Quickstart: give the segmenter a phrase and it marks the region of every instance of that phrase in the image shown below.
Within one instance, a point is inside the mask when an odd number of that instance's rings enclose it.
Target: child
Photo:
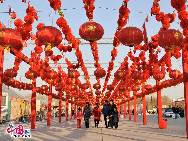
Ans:
[[[78,107],[77,114],[77,128],[81,128],[81,122],[82,116],[82,112],[80,107]]]
[[[94,119],[95,127],[96,128],[97,127],[98,128],[99,123],[101,115],[101,111],[98,105],[98,103],[93,110]]]
[[[114,108],[113,117],[115,129],[119,128],[118,127],[119,118],[118,114],[117,107]]]

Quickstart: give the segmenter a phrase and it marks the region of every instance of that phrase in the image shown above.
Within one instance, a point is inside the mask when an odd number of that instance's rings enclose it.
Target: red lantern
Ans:
[[[72,85],[72,79],[71,78],[67,78],[66,84],[70,85],[71,83]]]
[[[169,73],[169,77],[175,79],[177,79],[181,74],[181,72],[177,70],[171,70]]]
[[[128,46],[133,47],[131,46],[139,45],[143,40],[143,34],[141,30],[139,28],[135,27],[125,27],[127,28],[123,28],[122,31],[121,29],[118,35],[118,38],[122,44]]]
[[[157,72],[159,73],[154,73],[154,75],[153,76],[155,80],[160,80],[164,79],[165,75],[165,73],[163,72]]]
[[[97,83],[93,85],[93,88],[97,90],[101,88],[101,85]]]
[[[61,43],[62,39],[62,36],[61,31],[54,27],[50,26],[45,26],[41,28],[37,31],[36,35],[38,43],[37,41],[38,46],[39,45],[44,45],[51,44],[53,46],[57,46]]]
[[[52,71],[48,74],[48,78],[51,79],[55,79],[57,76],[55,72],[56,71]]]
[[[100,92],[102,91],[96,90],[95,94],[98,96],[102,93]]]
[[[4,73],[5,76],[12,78],[17,76],[17,72],[13,69],[7,69]]]
[[[4,47],[12,47],[18,50],[22,49],[23,46],[21,34],[17,31],[13,29],[9,28],[4,28],[0,29],[0,45]]]
[[[136,92],[140,90],[140,88],[137,84],[136,86],[134,86],[133,85],[132,90]]]
[[[147,90],[151,90],[152,86],[148,84],[149,85],[145,85],[145,89]]]
[[[118,80],[122,79],[125,75],[124,71],[120,70],[119,70],[115,72],[114,77]]]
[[[125,90],[125,86],[121,85],[120,85],[118,89],[119,89],[120,92],[124,92]]]
[[[69,70],[68,73],[68,77],[71,78],[78,78],[80,75],[78,71],[76,70]]]
[[[81,88],[85,90],[89,88],[89,85],[86,83],[85,83],[81,85]]]
[[[114,86],[112,85],[107,85],[107,90],[111,91],[114,90]]]
[[[172,49],[176,47],[180,47],[182,45],[183,41],[183,36],[181,32],[177,30],[173,29],[169,29],[167,30],[161,30],[159,33],[159,37],[158,41],[159,45],[160,46],[166,49]]]
[[[185,5],[186,1],[187,0],[171,0],[171,3],[172,7],[178,10],[180,9]]]
[[[104,31],[103,27],[99,24],[95,22],[91,21],[90,21],[88,22],[87,22],[81,25],[79,31],[79,33],[80,37],[88,41],[96,41],[101,39],[104,33]]]
[[[37,76],[35,72],[34,74],[34,72],[30,70],[26,72],[25,75],[26,78],[32,80],[36,78]]]
[[[56,91],[61,91],[62,89],[63,88],[59,85],[58,84],[55,88]]]
[[[135,80],[138,80],[140,77],[140,73],[138,71],[134,71],[132,74],[132,78]]]
[[[105,76],[106,75],[106,71],[102,68],[98,68],[100,69],[96,69],[94,72],[94,74],[97,78],[101,78]]]

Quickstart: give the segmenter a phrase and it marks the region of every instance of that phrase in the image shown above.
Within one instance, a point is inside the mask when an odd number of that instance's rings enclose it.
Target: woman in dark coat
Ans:
[[[116,130],[118,127],[119,118],[118,114],[117,107],[114,108],[113,116],[113,120],[115,128]]]
[[[83,114],[84,114],[85,127],[88,128],[89,128],[89,120],[91,116],[92,112],[92,110],[90,106],[89,102],[87,102],[85,107],[84,108]]]
[[[110,100],[109,109],[109,125],[112,129],[113,128],[114,122],[113,116],[114,112],[114,108],[116,108],[116,106],[113,101],[114,100]]]

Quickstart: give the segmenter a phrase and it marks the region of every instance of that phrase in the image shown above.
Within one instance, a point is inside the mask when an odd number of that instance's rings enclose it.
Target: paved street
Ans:
[[[46,128],[46,122],[38,122],[37,125],[37,129],[34,131],[32,131],[32,138],[30,139],[12,139],[9,135],[5,135],[6,125],[0,125],[0,141],[117,141],[115,140],[122,141],[186,141],[185,134],[185,123],[184,119],[168,119],[168,129],[163,129],[165,130],[158,129],[157,124],[157,117],[153,116],[148,116],[148,125],[144,126],[141,124],[142,120],[140,116],[139,115],[138,122],[136,125],[133,121],[129,121],[121,119],[121,120],[119,124],[119,128],[117,130],[113,129],[109,129],[103,128],[104,126],[104,122],[100,122],[100,128],[97,129],[93,127],[93,122],[91,122],[91,128],[87,129],[83,128],[79,129],[75,128],[76,126],[75,122],[74,121],[64,122],[60,124],[59,125],[57,118],[53,119],[52,126],[48,128],[47,126]],[[25,124],[24,127],[30,126],[26,124]]]

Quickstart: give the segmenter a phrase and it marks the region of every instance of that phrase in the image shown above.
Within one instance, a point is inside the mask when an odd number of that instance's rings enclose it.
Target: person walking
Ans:
[[[99,107],[98,103],[97,103],[93,110],[94,119],[95,127],[96,128],[98,128],[99,123],[101,115],[101,111]]]
[[[88,128],[89,128],[89,120],[91,116],[92,112],[89,102],[86,102],[86,105],[85,105],[83,113],[84,115],[85,127]]]
[[[80,107],[78,107],[77,112],[77,128],[81,128],[81,124],[82,116],[82,112]]]
[[[113,116],[114,112],[114,108],[117,108],[112,99],[110,100],[109,109],[109,125],[112,129],[113,128],[114,122]]]
[[[113,118],[115,129],[119,128],[118,127],[119,118],[118,113],[117,107],[115,107],[114,110],[113,114]]]
[[[109,104],[107,100],[105,100],[105,102],[103,106],[102,112],[104,116],[104,119],[106,128],[108,128],[108,124],[107,120],[109,115]]]

